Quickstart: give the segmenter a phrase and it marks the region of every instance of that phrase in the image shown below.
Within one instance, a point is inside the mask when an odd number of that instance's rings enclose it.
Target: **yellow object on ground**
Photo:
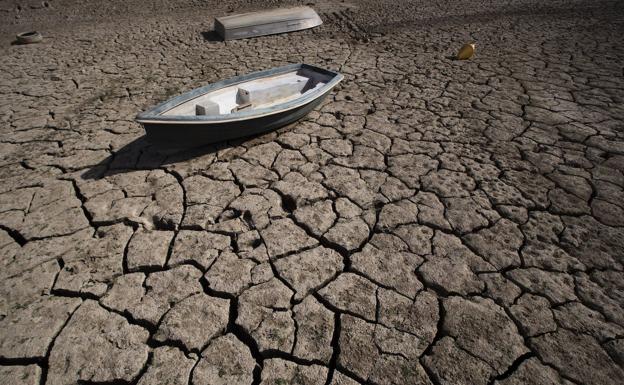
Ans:
[[[459,51],[457,55],[457,59],[462,60],[470,59],[474,54],[476,46],[474,43],[468,43],[470,44],[465,44]]]

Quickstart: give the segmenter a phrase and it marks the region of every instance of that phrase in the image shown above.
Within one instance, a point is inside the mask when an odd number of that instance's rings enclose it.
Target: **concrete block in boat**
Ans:
[[[136,121],[143,125],[148,140],[153,143],[174,146],[197,146],[267,132],[294,122],[302,118],[318,105],[344,77],[339,73],[305,64],[295,64],[236,77],[195,89],[165,102],[137,115]]]
[[[215,18],[215,31],[225,40],[229,40],[289,32],[315,27],[323,23],[316,12],[311,7],[296,7],[292,8],[287,8],[256,12]]]

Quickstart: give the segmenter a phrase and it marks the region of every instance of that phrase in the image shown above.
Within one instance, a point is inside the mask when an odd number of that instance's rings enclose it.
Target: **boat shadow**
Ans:
[[[162,168],[220,152],[242,145],[247,146],[272,141],[280,130],[267,133],[262,133],[255,135],[201,146],[187,147],[150,144],[144,135],[126,144],[98,163],[79,175],[84,179],[99,179],[118,174],[145,170],[164,169]],[[292,124],[284,127],[285,131],[293,126]]]
[[[100,179],[109,176],[142,170],[149,170],[160,169],[167,166],[172,165],[215,153],[238,144],[238,143],[223,142],[199,147],[171,147],[151,144],[147,141],[145,136],[141,136],[118,149],[97,164],[91,167],[81,174],[82,179]]]
[[[205,31],[201,32],[201,34],[205,41],[212,42],[223,42],[223,39],[218,35],[216,31],[212,30],[210,31]]]

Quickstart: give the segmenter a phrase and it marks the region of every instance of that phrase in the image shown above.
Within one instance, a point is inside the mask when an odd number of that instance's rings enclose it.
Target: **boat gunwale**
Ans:
[[[297,29],[302,30],[313,28],[323,24],[322,20],[319,16],[315,19],[309,18],[301,18],[285,20],[279,22],[289,22],[298,21],[296,22],[305,21],[313,21],[318,24],[311,25],[303,29]],[[228,31],[235,31],[251,27],[249,26],[241,26],[239,27],[230,27]],[[262,26],[269,25],[277,23],[273,21],[274,22],[268,22],[264,23],[254,24],[254,26]],[[273,34],[279,34],[284,32],[270,33]],[[258,35],[261,36],[269,36],[267,35]],[[229,39],[232,40],[237,40],[235,39]],[[256,37],[255,35],[251,37]]]
[[[276,8],[265,10],[252,11],[239,14],[235,14],[217,17],[215,19],[222,23],[222,21],[228,21],[233,19],[240,18],[251,15],[257,15],[266,14],[278,11],[285,13],[292,12],[300,10],[311,11],[318,17],[320,18],[317,12],[312,8],[308,6],[293,6],[295,7],[283,8]]]
[[[234,121],[242,121],[275,114],[293,109],[306,104],[319,97],[323,96],[345,78],[342,74],[307,64],[293,64],[238,76],[206,85],[192,90],[159,104],[152,108],[137,115],[135,120],[142,124],[167,123],[186,124],[216,124]],[[290,101],[273,106],[255,110],[244,111],[220,115],[162,115],[163,113],[212,91],[257,79],[288,73],[300,69],[308,69],[314,72],[332,76],[330,80],[320,88],[313,90],[308,94],[296,98]]]
[[[323,21],[315,10],[306,6],[300,6],[302,7],[297,7],[282,9],[274,9],[263,11],[249,12],[241,14],[230,15],[221,17],[216,17],[215,21],[225,28],[228,21],[238,18],[243,18],[251,15],[255,15],[259,16],[264,14],[268,14],[278,10],[283,12],[289,11],[293,13],[298,10],[310,11],[311,15],[303,15],[289,19],[267,21],[260,23],[255,23],[247,25],[234,26],[226,26],[230,30],[235,30],[252,27],[253,26],[260,26],[284,22],[307,20],[319,22],[313,26],[321,25]]]

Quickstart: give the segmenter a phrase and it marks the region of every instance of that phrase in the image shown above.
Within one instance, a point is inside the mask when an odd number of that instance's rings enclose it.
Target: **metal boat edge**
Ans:
[[[214,30],[225,41],[249,38],[270,35],[285,33],[313,28],[322,24],[322,20],[315,10],[306,6],[299,6],[301,7],[282,8],[238,14],[214,18]]]

